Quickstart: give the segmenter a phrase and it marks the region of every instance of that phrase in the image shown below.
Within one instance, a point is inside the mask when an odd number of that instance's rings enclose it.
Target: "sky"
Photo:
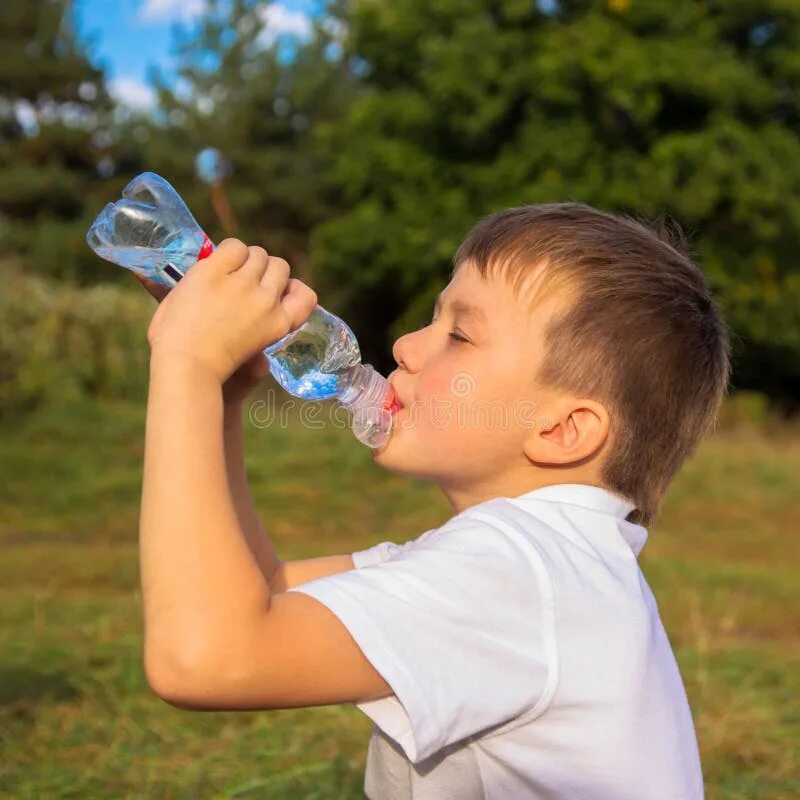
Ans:
[[[111,93],[121,102],[138,109],[145,109],[154,102],[153,90],[148,83],[148,69],[156,65],[168,80],[174,79],[175,72],[171,28],[174,23],[188,23],[197,17],[205,5],[204,0],[76,0],[75,7],[77,30],[83,39],[91,42],[90,51],[95,61],[105,67]],[[312,16],[320,5],[319,0],[276,0],[264,3],[264,16],[266,24],[266,36],[291,35],[304,38],[310,34]]]

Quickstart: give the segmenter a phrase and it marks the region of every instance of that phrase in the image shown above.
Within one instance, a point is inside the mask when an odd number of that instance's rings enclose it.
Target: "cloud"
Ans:
[[[146,23],[168,21],[193,19],[201,14],[205,6],[204,0],[143,0],[138,15],[139,20]]]
[[[310,4],[298,4],[296,0],[292,7],[278,2],[265,2],[260,8],[258,13],[264,25],[259,41],[266,46],[273,44],[278,37],[292,37],[304,41],[311,37],[313,26],[312,22],[313,12]],[[148,24],[178,21],[189,21],[200,16],[206,9],[205,0],[141,0],[138,16],[139,22]]]
[[[146,110],[154,106],[156,98],[154,90],[136,78],[122,76],[111,80],[109,84],[109,91],[116,101],[134,110]]]
[[[310,16],[302,11],[290,9],[276,3],[270,3],[261,10],[261,18],[264,24],[264,28],[259,38],[263,44],[268,45],[272,43],[280,36],[292,36],[302,40],[308,39],[312,32],[312,20]]]

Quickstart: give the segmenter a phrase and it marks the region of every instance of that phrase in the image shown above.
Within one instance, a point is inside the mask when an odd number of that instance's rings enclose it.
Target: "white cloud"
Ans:
[[[168,21],[193,19],[202,13],[205,4],[203,0],[142,0],[138,16],[139,20],[146,23]]]
[[[111,80],[109,84],[109,90],[111,94],[118,102],[136,110],[145,110],[151,108],[155,103],[156,98],[154,90],[139,80],[134,78],[122,76]]]
[[[290,8],[278,2],[265,2],[260,8],[258,13],[264,25],[259,41],[265,45],[271,45],[279,36],[289,36],[306,41],[312,34],[312,17],[309,12],[295,8]],[[139,22],[148,24],[178,21],[187,21],[195,19],[206,10],[205,0],[141,0],[138,15]]]
[[[312,32],[312,21],[310,16],[298,10],[292,10],[276,3],[270,3],[261,10],[261,18],[264,24],[264,28],[259,38],[263,44],[268,45],[274,42],[278,36],[293,36],[302,40],[308,39]]]

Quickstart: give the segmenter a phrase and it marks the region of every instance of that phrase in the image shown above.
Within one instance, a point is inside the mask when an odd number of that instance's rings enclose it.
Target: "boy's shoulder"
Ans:
[[[637,618],[646,616],[637,556],[648,534],[644,527],[624,519],[632,505],[598,487],[562,484],[539,489],[514,497],[496,497],[464,509],[440,525],[403,544],[385,542],[352,554],[355,568],[375,566],[380,568],[369,578],[379,584],[436,585],[438,591],[460,596],[463,591],[478,592],[488,601],[506,605],[511,601],[545,608],[555,604],[575,610],[580,618],[594,618],[594,613]]]
[[[579,484],[557,484],[513,497],[498,497],[465,509],[436,530],[427,532],[416,541],[419,548],[437,547],[479,556],[486,564],[494,564],[509,587],[529,582],[537,587],[542,603],[556,602],[562,609],[571,608],[587,619],[611,613],[618,619],[645,619],[649,614],[649,599],[642,589],[642,574],[637,560],[648,535],[646,528],[625,518],[634,505],[600,487]]]
[[[648,538],[647,528],[626,519],[635,506],[628,500],[597,485],[563,483],[537,488],[516,496],[497,497],[466,509],[450,521],[457,521],[460,517],[473,524],[480,523],[500,529],[508,534],[522,536],[532,543],[563,548],[568,545],[597,552],[604,550],[614,552],[624,556],[637,558]]]
[[[354,554],[355,567],[371,565],[385,560],[438,550],[466,553],[519,556],[519,550],[544,552],[555,549],[563,554],[592,554],[596,556],[605,551],[628,560],[637,558],[647,538],[647,530],[642,526],[624,519],[634,506],[628,501],[600,487],[586,484],[557,484],[535,489],[517,496],[500,496],[466,507],[439,526],[429,529],[404,544],[385,542]]]

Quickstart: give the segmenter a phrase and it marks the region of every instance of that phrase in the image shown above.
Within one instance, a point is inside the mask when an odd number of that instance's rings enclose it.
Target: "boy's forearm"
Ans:
[[[269,610],[269,586],[244,537],[229,488],[223,441],[223,399],[218,380],[199,365],[154,354],[151,360],[140,529],[140,558],[145,626],[145,661],[167,670],[197,664],[213,669],[214,653],[236,652],[238,631],[247,629],[247,621]]]
[[[240,402],[231,402],[224,405],[224,445],[227,473],[230,490],[240,525],[254,558],[268,581],[281,563],[266,530],[258,516],[249,490],[244,462],[242,406]]]

